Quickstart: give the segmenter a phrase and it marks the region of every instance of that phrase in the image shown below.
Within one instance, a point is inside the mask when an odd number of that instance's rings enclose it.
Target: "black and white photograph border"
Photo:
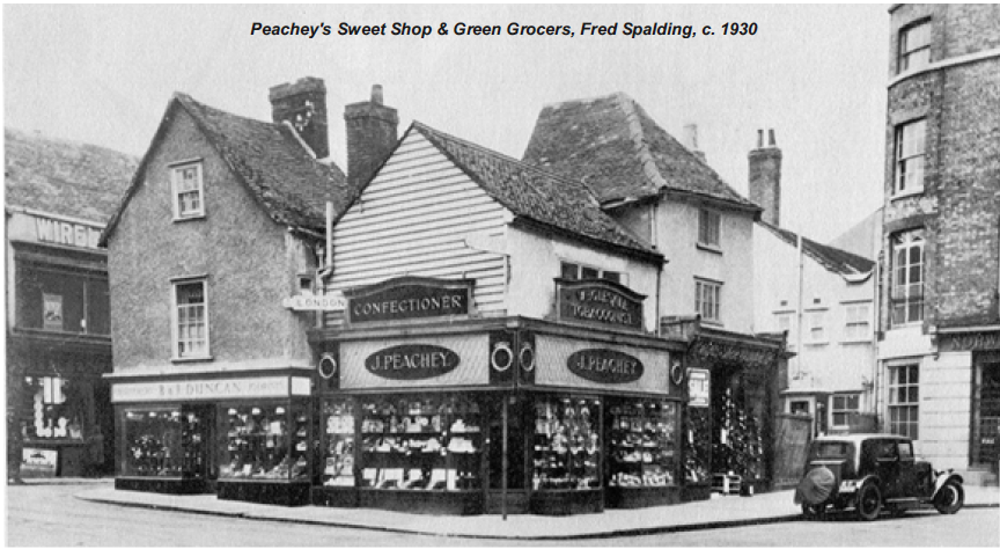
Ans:
[[[5,542],[10,546],[928,546],[1000,546],[1000,5],[986,4],[400,4],[4,4],[3,45],[7,468]]]

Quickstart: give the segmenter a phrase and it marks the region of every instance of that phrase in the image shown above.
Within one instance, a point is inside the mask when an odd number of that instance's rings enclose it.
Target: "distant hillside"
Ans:
[[[116,151],[97,146],[57,139],[12,129],[5,128],[5,207],[23,207],[102,223],[106,223],[117,207],[137,167],[139,159]]]

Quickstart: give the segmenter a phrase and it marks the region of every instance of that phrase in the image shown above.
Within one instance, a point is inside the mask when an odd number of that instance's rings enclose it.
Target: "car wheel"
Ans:
[[[801,506],[804,517],[808,520],[824,520],[826,515],[826,505],[822,504],[812,505],[804,502]]]
[[[857,515],[862,519],[868,521],[875,520],[878,516],[882,506],[881,495],[879,488],[873,483],[867,483],[861,489],[858,495],[856,507]]]
[[[942,514],[952,514],[957,513],[964,503],[964,490],[960,482],[946,482],[934,498],[933,503],[935,508]]]

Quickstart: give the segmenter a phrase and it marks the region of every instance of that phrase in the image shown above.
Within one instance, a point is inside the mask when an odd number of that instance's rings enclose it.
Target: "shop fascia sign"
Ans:
[[[471,313],[473,280],[449,280],[415,277],[401,277],[368,287],[345,291],[347,299],[347,321],[352,324],[420,319],[426,319],[467,315]]]
[[[979,331],[981,332],[949,333],[942,333],[938,334],[940,352],[972,351],[995,350],[1000,348],[1000,331],[991,331],[993,332]]]
[[[337,291],[331,291],[321,295],[316,295],[309,293],[301,294],[284,299],[282,303],[284,307],[297,311],[342,311],[346,309],[347,302],[343,292]]]
[[[365,369],[374,375],[388,379],[397,380],[418,380],[431,378],[443,375],[456,369],[460,363],[460,356],[452,350],[443,347],[425,344],[410,344],[390,347],[376,352],[368,356],[365,361]]]
[[[98,244],[101,232],[101,225],[64,217],[36,212],[25,209],[15,212],[15,219],[12,225],[10,237],[14,239],[86,249],[99,250]]]
[[[291,378],[284,376],[256,378],[170,381],[156,382],[117,383],[112,386],[111,402],[140,402],[186,400],[208,400],[242,398],[286,397],[292,395],[309,395],[311,390],[309,378]]]
[[[643,331],[643,301],[646,297],[619,284],[602,279],[582,280],[572,280],[557,278],[556,282],[559,320],[609,327],[624,328],[639,331]]]
[[[689,394],[689,400],[688,405],[692,407],[709,407],[710,401],[710,373],[708,369],[691,368],[687,371]]]
[[[605,384],[614,384],[634,382],[640,379],[644,372],[644,366],[640,360],[623,352],[607,349],[587,349],[573,352],[567,359],[567,367],[573,374],[590,381]]]

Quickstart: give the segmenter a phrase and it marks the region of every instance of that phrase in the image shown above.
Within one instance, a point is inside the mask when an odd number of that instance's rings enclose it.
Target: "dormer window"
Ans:
[[[598,269],[600,268],[566,262],[561,262],[561,277],[570,280],[581,280],[604,279],[620,284],[627,285],[627,278],[625,274],[620,272]]]
[[[203,174],[201,162],[190,162],[182,164],[171,166],[173,206],[174,219],[177,220],[204,217]]]

